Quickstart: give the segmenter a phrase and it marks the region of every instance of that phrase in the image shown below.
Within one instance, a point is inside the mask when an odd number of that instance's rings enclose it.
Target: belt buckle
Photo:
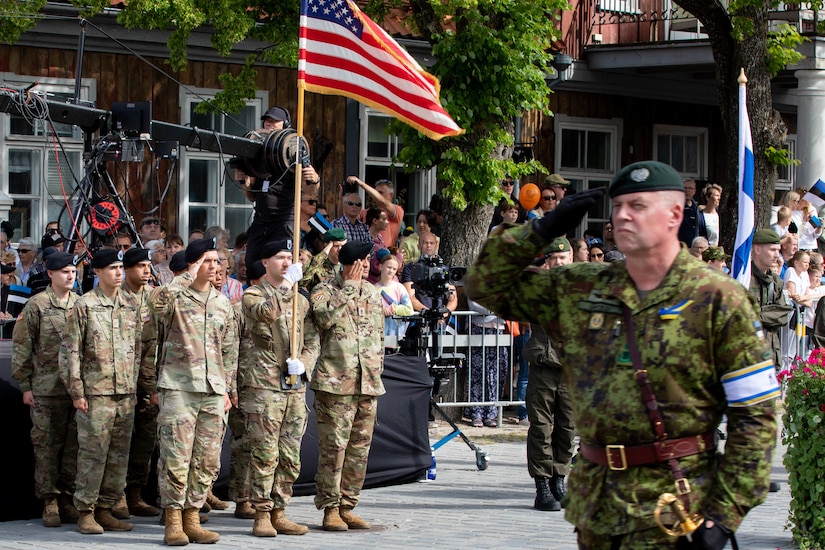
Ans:
[[[679,496],[685,495],[690,493],[691,489],[690,484],[688,480],[684,478],[679,479],[675,480],[675,485],[676,491]]]
[[[624,445],[607,445],[605,449],[607,464],[610,469],[616,471],[624,471],[628,468]],[[613,452],[618,452],[620,459],[620,465],[614,465],[613,456]]]

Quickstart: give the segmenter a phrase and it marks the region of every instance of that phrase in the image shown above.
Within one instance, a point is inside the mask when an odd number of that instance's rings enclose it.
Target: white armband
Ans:
[[[767,360],[723,375],[721,379],[729,407],[744,407],[749,406],[779,397],[781,393],[772,360]]]

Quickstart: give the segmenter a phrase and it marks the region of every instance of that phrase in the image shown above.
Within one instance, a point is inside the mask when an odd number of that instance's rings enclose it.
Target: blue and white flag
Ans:
[[[822,208],[825,203],[825,183],[819,178],[803,197],[803,199],[809,202],[818,210]]]
[[[742,70],[739,80],[739,106],[738,175],[738,223],[732,262],[732,276],[748,289],[751,279],[751,250],[755,224],[754,175],[754,157],[750,123],[746,103],[746,85],[747,81]]]

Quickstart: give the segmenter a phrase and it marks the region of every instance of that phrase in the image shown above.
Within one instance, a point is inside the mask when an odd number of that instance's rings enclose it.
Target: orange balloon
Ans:
[[[539,202],[541,194],[540,190],[536,184],[532,183],[527,183],[520,188],[519,195],[519,201],[522,207],[528,210],[535,208]]]

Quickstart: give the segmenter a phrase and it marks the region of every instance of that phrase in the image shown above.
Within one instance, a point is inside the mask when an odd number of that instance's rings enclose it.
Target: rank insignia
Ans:
[[[604,314],[600,312],[593,312],[590,318],[588,328],[591,330],[598,330],[602,328],[604,324]]]

